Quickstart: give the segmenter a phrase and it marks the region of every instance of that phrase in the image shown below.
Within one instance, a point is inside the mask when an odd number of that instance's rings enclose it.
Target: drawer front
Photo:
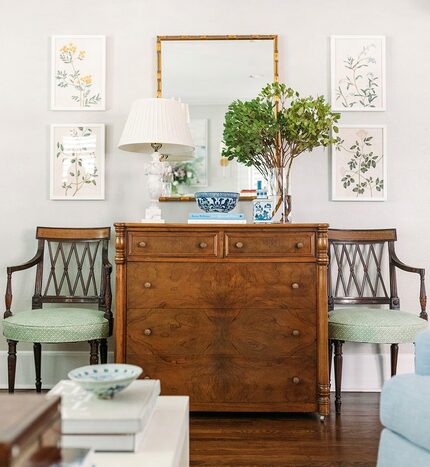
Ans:
[[[127,308],[164,308],[168,309],[189,308],[295,308],[316,309],[316,265],[312,263],[231,263],[129,262],[127,266]]]
[[[242,232],[234,231],[225,233],[225,256],[230,257],[287,257],[291,256],[304,257],[315,257],[315,232]]]
[[[273,358],[285,356],[313,356],[316,351],[316,314],[314,310],[256,309],[181,309],[177,310],[129,309],[127,313],[127,354],[132,354],[149,356],[200,355],[204,356],[217,355],[263,358]]]
[[[135,354],[128,354],[127,363],[135,364],[143,367],[144,371],[143,375],[151,378],[160,379],[162,395],[190,395],[190,404],[197,403],[285,403],[314,402],[316,397],[316,364],[314,359],[308,358],[291,357],[271,359],[252,359],[244,357],[206,356],[176,357],[146,357]]]
[[[187,232],[185,235],[180,232],[159,232],[155,233],[151,232],[129,232],[127,242],[128,247],[127,250],[129,257],[138,256],[159,258],[168,257],[218,257],[218,236],[217,232],[203,232]]]

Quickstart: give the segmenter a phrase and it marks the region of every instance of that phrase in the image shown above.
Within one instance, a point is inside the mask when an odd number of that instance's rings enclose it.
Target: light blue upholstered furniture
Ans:
[[[38,248],[34,257],[23,265],[7,267],[6,309],[3,321],[3,333],[8,343],[8,382],[9,392],[14,392],[16,365],[16,350],[18,342],[33,342],[36,377],[36,391],[41,392],[41,354],[42,344],[70,342],[90,342],[90,364],[98,363],[99,344],[102,364],[107,362],[107,338],[112,334],[113,322],[111,307],[111,293],[110,278],[112,267],[108,259],[108,244],[110,236],[110,228],[62,228],[38,227],[36,233]],[[36,266],[36,277],[34,293],[30,307],[11,311],[12,297],[12,273]],[[50,304],[48,308],[42,308],[44,304]]]
[[[385,383],[381,395],[380,415],[381,422],[384,426],[381,436],[378,455],[377,467],[419,467],[430,466],[430,331],[425,331],[416,336],[416,365],[415,374],[405,374],[396,376]]]
[[[398,350],[398,343],[413,343],[418,332],[427,328],[426,298],[424,278],[425,269],[408,266],[400,261],[396,255],[394,246],[397,236],[395,229],[368,230],[346,230],[328,229],[330,262],[329,271],[329,349],[330,367],[334,345],[334,367],[336,390],[335,398],[336,414],[341,412],[342,348],[344,342],[391,344],[391,376],[396,374]],[[400,309],[400,301],[397,289],[396,269],[418,274],[420,281],[419,299],[421,311],[418,317],[408,310]],[[388,305],[389,309],[381,309],[382,305]],[[341,304],[344,308],[334,308]],[[389,284],[385,279],[389,275]]]

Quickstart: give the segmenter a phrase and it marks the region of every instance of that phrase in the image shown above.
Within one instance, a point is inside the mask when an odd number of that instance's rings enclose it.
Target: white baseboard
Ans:
[[[75,368],[89,364],[89,352],[83,351],[42,351],[42,361],[41,368],[42,388],[47,389],[52,388],[60,379],[67,379],[67,375],[69,371]],[[19,351],[18,349],[17,354],[15,389],[31,389],[35,387],[35,375],[33,353],[32,351]],[[0,351],[0,389],[5,389],[8,387],[7,376],[7,351]],[[108,362],[113,361],[113,352],[108,352]]]
[[[391,376],[391,371],[390,358],[389,354],[371,353],[358,353],[344,354],[343,359],[342,384],[342,391],[355,392],[379,392],[384,384]],[[408,373],[413,373],[415,368],[414,361],[414,354],[401,352],[401,346],[400,346],[398,358],[397,374]],[[331,389],[334,390],[334,372],[332,363],[331,385]]]
[[[342,390],[353,392],[377,392],[381,390],[382,385],[390,376],[390,362],[388,354],[364,353],[358,353],[344,354],[343,365]],[[42,351],[42,383],[44,388],[52,388],[59,380],[67,378],[67,374],[71,369],[89,364],[89,352],[79,351]],[[20,389],[33,389],[35,381],[33,351],[18,351],[17,356],[16,383],[15,388]],[[400,349],[398,361],[398,373],[414,373],[414,355],[410,353],[402,353]],[[0,351],[0,389],[7,389],[7,351]],[[109,352],[108,361],[113,361],[113,352]],[[332,389],[334,389],[334,379],[332,373]]]

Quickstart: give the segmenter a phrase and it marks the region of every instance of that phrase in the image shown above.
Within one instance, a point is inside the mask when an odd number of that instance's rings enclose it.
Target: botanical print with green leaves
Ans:
[[[78,49],[74,43],[70,43],[61,47],[59,57],[65,68],[57,70],[56,77],[57,86],[61,88],[73,88],[74,94],[70,97],[74,102],[78,103],[80,107],[89,107],[97,105],[101,102],[101,97],[99,93],[92,92],[93,78],[92,74],[84,74],[81,69],[82,62],[87,59],[87,51]]]
[[[97,185],[98,170],[96,164],[96,155],[95,148],[88,147],[91,140],[95,142],[95,136],[91,128],[84,127],[70,128],[70,138],[75,141],[71,148],[65,149],[63,142],[59,141],[56,142],[56,159],[62,158],[62,169],[61,188],[64,192],[64,197],[75,197],[86,185]]]
[[[335,150],[342,151],[350,155],[343,172],[341,183],[344,191],[358,198],[382,198],[384,187],[384,181],[383,176],[377,174],[383,174],[382,166],[383,164],[383,154],[375,153],[373,149],[373,136],[369,136],[363,128],[362,130],[357,131],[354,144],[345,146],[345,139],[339,139]]]
[[[361,51],[356,56],[348,55],[343,61],[343,68],[342,66],[343,75],[338,81],[336,91],[336,102],[344,108],[376,108],[375,101],[379,95],[379,77],[375,75],[374,68],[372,65],[376,65],[376,60],[373,54],[376,48],[376,43],[363,46]]]

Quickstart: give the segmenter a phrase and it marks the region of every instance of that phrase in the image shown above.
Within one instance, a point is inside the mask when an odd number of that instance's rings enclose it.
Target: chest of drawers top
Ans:
[[[263,259],[294,261],[298,258],[305,261],[314,261],[325,254],[327,247],[326,242],[327,224],[290,224],[254,225],[204,224],[200,225],[190,224],[153,224],[115,223],[117,237],[116,242],[116,262],[120,263],[126,261],[162,261],[166,259],[214,261],[236,260],[257,261]]]

